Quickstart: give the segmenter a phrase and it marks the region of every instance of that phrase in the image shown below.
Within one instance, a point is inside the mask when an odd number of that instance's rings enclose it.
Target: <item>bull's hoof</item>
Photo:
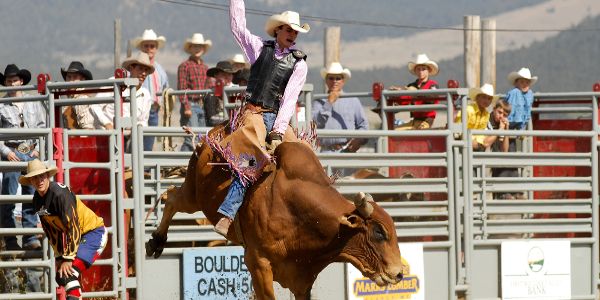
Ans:
[[[160,257],[164,249],[164,247],[166,243],[166,238],[159,237],[156,233],[152,233],[152,237],[145,245],[146,251],[146,255],[148,256],[152,256],[156,258]]]

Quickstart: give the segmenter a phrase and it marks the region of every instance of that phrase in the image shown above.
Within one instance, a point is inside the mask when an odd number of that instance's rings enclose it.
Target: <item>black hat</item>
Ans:
[[[86,80],[93,80],[93,76],[89,70],[85,69],[82,63],[78,61],[72,61],[69,65],[67,69],[65,69],[61,68],[61,73],[64,80],[66,80],[66,74],[69,73],[77,73],[82,75],[85,79]]]
[[[13,76],[17,76],[23,80],[23,85],[25,85],[29,83],[31,79],[31,74],[28,70],[24,69],[20,69],[14,64],[10,64],[6,66],[5,71],[4,73],[0,73],[0,84],[5,85],[5,78]]]
[[[234,84],[238,84],[239,85],[242,80],[249,81],[250,71],[250,69],[246,68],[244,68],[235,73],[232,81]]]
[[[219,61],[216,66],[207,70],[207,76],[211,77],[215,77],[216,73],[220,71],[233,74],[235,71],[230,61]]]

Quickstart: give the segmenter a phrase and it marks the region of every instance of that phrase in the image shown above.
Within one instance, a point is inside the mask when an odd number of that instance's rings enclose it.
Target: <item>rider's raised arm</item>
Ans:
[[[306,80],[308,67],[305,60],[301,59],[295,64],[293,72],[284,91],[282,102],[273,127],[273,131],[283,135],[287,128],[293,114],[296,110],[296,104],[302,88]]]
[[[254,35],[246,28],[245,5],[243,0],[230,0],[230,20],[231,30],[234,36],[234,37],[244,53],[250,64],[254,63],[258,57],[263,47],[263,40],[259,37]]]

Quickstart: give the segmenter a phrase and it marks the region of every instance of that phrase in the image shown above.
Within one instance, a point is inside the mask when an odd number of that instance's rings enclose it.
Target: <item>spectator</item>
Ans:
[[[34,102],[12,102],[0,104],[0,127],[5,129],[46,128],[47,111],[40,101]],[[14,161],[31,161],[39,156],[39,139],[9,139],[0,144],[0,153],[3,160]],[[4,74],[0,73],[0,84],[9,87],[16,87],[28,84],[31,78],[31,73],[25,69],[19,69],[15,64],[9,64],[5,69]],[[16,236],[7,234],[4,238],[6,250],[41,250],[41,243],[35,235],[24,235],[22,241],[22,248],[18,244]],[[3,172],[1,195],[16,195],[19,187],[18,177],[22,172]],[[39,222],[32,203],[22,203],[21,220],[23,228],[36,228]],[[1,204],[0,209],[0,221],[3,228],[16,228],[14,213],[15,204]],[[41,291],[39,272],[32,269],[26,269],[28,291],[37,292]],[[17,289],[19,284],[15,269],[6,269],[5,274],[12,288]],[[8,91],[4,98],[24,97],[23,91]],[[34,191],[30,186],[21,186],[21,195],[32,195]]]
[[[247,86],[250,74],[250,69],[246,68],[239,71],[234,74],[232,82],[237,85],[242,86]]]
[[[426,54],[419,54],[413,62],[409,62],[408,67],[409,72],[417,77],[415,81],[410,83],[406,87],[391,86],[389,90],[417,90],[438,89],[438,82],[429,78],[438,74],[439,70],[437,63],[429,59]],[[416,111],[410,113],[412,119],[408,122],[402,122],[395,130],[424,129],[432,128],[436,115],[436,111]],[[439,100],[429,100],[417,98],[411,102],[415,105],[428,104],[437,104]],[[410,104],[412,97],[402,97],[401,99],[408,100],[401,103],[405,105]]]
[[[237,156],[252,156],[257,159],[266,157],[265,148],[273,152],[282,141],[285,133],[292,134],[288,124],[295,110],[299,94],[306,80],[308,68],[305,54],[295,48],[298,33],[306,33],[311,29],[308,24],[301,25],[298,12],[288,11],[271,16],[265,24],[265,30],[272,39],[266,41],[250,32],[246,27],[245,5],[243,0],[230,0],[230,23],[233,36],[252,65],[250,77],[246,92],[246,109],[242,117],[245,120],[242,125],[230,134],[229,141],[233,149],[239,149],[232,155]],[[223,216],[215,226],[214,230],[225,237],[232,222],[243,201],[247,188],[261,175],[263,163],[257,161],[252,168],[247,168],[250,173],[242,172],[235,172],[226,197],[218,210]]]
[[[98,106],[90,105],[77,105],[75,106],[66,106],[63,112],[64,124],[66,128],[75,129],[88,129],[103,128],[91,110]],[[61,72],[63,79],[67,82],[76,82],[86,80],[93,80],[92,73],[84,67],[82,63],[78,61],[72,61],[66,69],[61,68]],[[78,94],[69,94],[67,98],[74,99],[89,98],[86,94]],[[76,89],[79,91],[84,89]]]
[[[137,38],[133,42],[136,48],[148,55],[154,71],[146,77],[143,86],[149,91],[152,101],[152,105],[148,120],[148,126],[157,126],[159,123],[159,111],[163,101],[162,96],[158,96],[157,93],[160,93],[169,87],[167,74],[161,65],[156,60],[156,55],[159,49],[163,47],[166,41],[165,36],[159,36],[151,29],[146,29],[143,33],[141,37]],[[153,149],[155,138],[154,136],[144,137],[144,151],[150,151]]]
[[[318,99],[313,102],[312,112],[313,120],[317,123],[317,128],[322,129],[367,130],[369,125],[363,108],[359,99],[355,97],[343,97],[343,88],[347,80],[351,79],[351,73],[349,69],[345,68],[338,62],[333,62],[328,67],[321,70],[321,75],[327,85],[328,99]],[[340,138],[326,138],[320,139],[321,152],[356,152],[366,141],[366,139],[348,138],[338,137]]]
[[[515,87],[509,90],[506,96],[506,100],[512,105],[512,111],[508,118],[511,129],[517,129],[521,130],[525,129],[531,117],[531,110],[534,98],[531,88],[537,81],[539,77],[531,75],[531,71],[527,68],[522,68],[518,71],[512,72],[507,76],[509,83]],[[513,141],[510,143],[514,143],[514,139]]]
[[[486,130],[509,130],[509,123],[507,118],[510,113],[512,109],[511,105],[507,101],[503,99],[499,99],[494,106],[491,114],[489,120]],[[479,147],[485,149],[489,148],[493,152],[508,152],[509,146],[509,138],[504,136],[491,135],[485,137]]]
[[[138,85],[136,89],[137,120],[137,124],[147,127],[152,103],[152,98],[150,93],[142,84],[145,78],[154,71],[154,67],[147,54],[143,52],[139,52],[136,56],[129,57],[122,63],[122,67],[129,71],[129,77],[138,79]],[[100,122],[105,128],[112,129],[114,128],[114,119],[115,115],[114,104],[104,104],[102,107],[102,113],[98,114]],[[130,116],[130,103],[124,103],[123,107],[122,116]],[[125,89],[122,94],[125,99],[130,101],[130,89]],[[113,93],[103,93],[96,96],[98,97],[114,97]]]
[[[237,72],[238,72],[245,69],[249,69],[249,67],[250,67],[245,58],[243,55],[244,54],[235,54],[229,61],[232,65],[232,66],[236,73]]]
[[[206,124],[209,126],[214,126],[221,123],[225,120],[223,99],[215,96],[216,95],[212,95],[207,98],[204,104],[204,108],[206,113]],[[232,82],[235,71],[229,61],[219,61],[215,67],[211,68],[207,71],[207,76],[214,79],[218,81],[222,81],[224,87],[230,87],[235,86]]]
[[[178,66],[178,90],[201,90],[206,89],[206,73],[208,68],[204,63],[202,57],[212,45],[212,40],[205,40],[201,33],[194,33],[191,38],[186,40],[183,47],[185,52],[190,54],[189,58]],[[180,126],[198,127],[202,127],[206,126],[205,117],[205,112],[203,108],[203,99],[201,95],[185,95],[180,96],[181,110]],[[193,151],[193,147],[191,137],[186,136],[180,151]]]
[[[33,204],[41,220],[42,227],[54,251],[57,269],[55,281],[61,286],[65,288],[67,295],[66,300],[72,300],[81,299],[81,286],[79,281],[82,273],[92,265],[95,260],[99,257],[106,245],[108,234],[102,219],[91,210],[67,187],[59,183],[52,182],[48,179],[57,173],[56,167],[48,168],[40,160],[36,159],[28,163],[26,174],[19,177],[19,182],[24,186],[33,186],[36,191],[33,197]]]
[[[494,95],[494,89],[492,85],[487,83],[478,88],[471,88],[469,91],[469,98],[474,101],[469,104],[466,109],[467,113],[467,129],[483,130],[486,129],[490,118],[490,114],[487,109],[491,104],[494,99],[498,99],[498,95]],[[479,136],[473,136],[472,143],[474,149],[485,150],[485,148],[479,145],[483,143],[484,136],[477,135]],[[461,115],[462,111],[459,111],[455,119],[456,124],[462,121]]]

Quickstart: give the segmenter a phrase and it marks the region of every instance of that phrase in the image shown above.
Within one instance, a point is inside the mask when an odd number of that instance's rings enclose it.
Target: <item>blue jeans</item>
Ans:
[[[247,190],[248,186],[244,186],[238,176],[234,176],[233,180],[230,186],[226,197],[223,203],[219,206],[218,212],[227,217],[233,220],[243,202],[245,194]],[[267,134],[272,130],[277,114],[270,112],[263,112],[263,119],[266,129]]]
[[[17,171],[18,172],[7,172],[3,173],[2,187],[1,190],[2,195],[16,195],[19,184],[18,182],[21,172]],[[37,228],[38,216],[36,215],[34,207],[32,203],[22,203],[22,226],[25,228]],[[16,228],[15,219],[13,213],[16,204],[2,204],[0,207],[0,222],[3,228]],[[12,149],[17,156],[22,161],[30,161],[34,159],[34,157],[30,157],[31,153],[24,154],[14,149]],[[35,190],[32,186],[26,185],[21,186],[21,195],[33,195]],[[23,246],[33,243],[35,243],[39,240],[34,236],[28,235],[30,236],[23,236]],[[4,238],[6,243],[16,244],[17,240],[15,236],[5,236]]]
[[[181,115],[180,122],[181,126],[198,127],[206,127],[205,113],[204,109],[198,102],[194,102],[190,101],[191,111],[192,114],[190,118],[186,118],[184,115],[185,108],[182,106],[180,111]],[[191,135],[184,138],[184,142],[179,151],[193,151],[195,147],[192,143]]]
[[[158,109],[155,109],[153,105],[149,113],[149,118],[148,123],[149,127],[156,127],[158,124],[159,120]],[[143,143],[144,151],[152,151],[155,140],[155,136],[145,136],[143,139]]]

